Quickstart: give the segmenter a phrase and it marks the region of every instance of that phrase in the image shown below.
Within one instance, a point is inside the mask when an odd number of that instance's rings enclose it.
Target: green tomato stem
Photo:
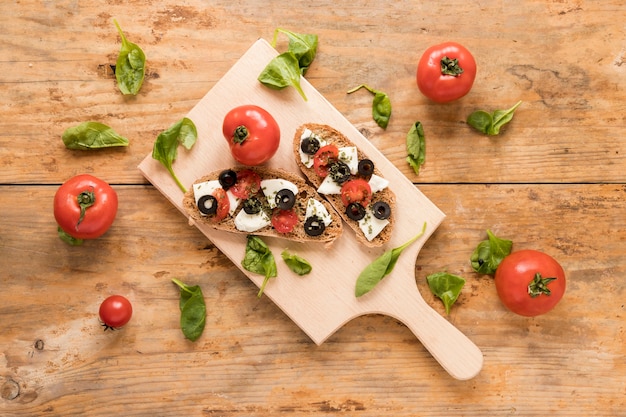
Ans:
[[[241,144],[249,137],[249,132],[246,126],[244,125],[239,125],[235,130],[233,134],[233,139],[234,143]]]

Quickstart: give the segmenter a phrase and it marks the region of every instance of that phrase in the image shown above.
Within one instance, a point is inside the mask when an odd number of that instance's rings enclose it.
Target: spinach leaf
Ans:
[[[490,230],[487,230],[488,240],[481,241],[472,254],[470,260],[473,270],[479,273],[491,275],[495,274],[497,267],[504,258],[511,253],[512,245],[512,241],[499,238],[493,234]]]
[[[279,90],[291,86],[295,87],[298,92],[306,102],[307,98],[301,87],[300,82],[300,72],[298,60],[292,51],[288,51],[277,56],[271,60],[258,77],[260,82],[270,88]]]
[[[176,284],[180,290],[180,296],[179,307],[181,312],[180,323],[181,329],[185,337],[192,341],[197,340],[203,332],[206,321],[206,306],[200,286],[189,286],[176,279],[172,279],[172,282]]]
[[[181,190],[185,193],[186,189],[174,173],[172,164],[176,160],[178,145],[181,144],[188,150],[194,145],[197,139],[197,130],[194,122],[190,119],[185,117],[172,125],[171,127],[159,134],[154,144],[152,155],[153,159],[160,161],[167,169]]]
[[[386,252],[372,262],[362,271],[357,280],[355,290],[355,296],[359,297],[369,292],[386,276],[392,272],[401,254],[408,246],[414,242],[424,234],[428,223],[424,222],[421,232],[404,244]]]
[[[372,112],[373,118],[381,128],[385,129],[388,125],[392,110],[391,101],[386,93],[374,89],[365,84],[362,84],[348,91],[347,94],[350,94],[362,88],[364,88],[374,95],[372,107]]]
[[[407,159],[408,164],[412,167],[415,173],[419,175],[419,169],[425,162],[425,136],[421,122],[418,121],[413,124],[406,137]]]
[[[430,275],[426,278],[430,289],[432,293],[442,300],[445,306],[446,314],[449,314],[451,306],[454,304],[460,294],[466,280],[456,275],[451,274],[444,272],[438,272]]]
[[[481,110],[476,111],[470,114],[467,119],[468,124],[479,131],[488,135],[498,135],[501,128],[512,120],[515,111],[522,101],[518,101],[514,106],[506,110],[497,110],[491,113]]]
[[[117,21],[113,19],[121,38],[122,43],[116,63],[115,72],[119,90],[125,95],[129,94],[136,95],[139,91],[143,83],[145,75],[145,64],[146,58],[144,53],[139,46],[127,40]]]
[[[129,145],[128,139],[117,134],[113,129],[106,125],[95,121],[88,121],[66,129],[62,136],[63,141],[67,149],[90,150],[111,147],[120,147]]]
[[[241,263],[244,268],[249,271],[255,273],[266,276],[257,295],[260,298],[264,290],[269,279],[277,276],[277,269],[274,257],[268,246],[259,237],[252,235],[248,235],[244,258]]]
[[[298,255],[289,253],[286,249],[281,254],[282,258],[285,262],[290,270],[299,275],[306,275],[312,271],[312,267],[310,263],[306,260]]]
[[[301,75],[305,75],[316,55],[318,43],[318,36],[314,34],[301,34],[278,28],[274,32],[274,36],[271,45],[275,48],[278,35],[281,33],[285,34],[289,39],[288,51],[292,52],[296,58],[297,58]]]

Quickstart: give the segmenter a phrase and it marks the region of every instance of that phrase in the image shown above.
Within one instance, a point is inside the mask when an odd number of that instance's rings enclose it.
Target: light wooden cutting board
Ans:
[[[235,164],[221,130],[223,118],[228,111],[239,105],[252,104],[261,106],[273,115],[281,128],[281,144],[277,153],[266,165],[300,174],[292,155],[292,139],[297,127],[304,123],[319,123],[331,125],[346,135],[368,155],[388,180],[397,197],[396,222],[392,240],[384,248],[370,249],[358,244],[351,230],[345,225],[343,236],[329,249],[320,244],[299,244],[276,238],[263,238],[271,249],[277,262],[278,276],[269,282],[263,294],[276,303],[318,346],[345,323],[355,317],[366,314],[383,314],[391,316],[406,324],[435,358],[455,379],[470,379],[479,373],[483,362],[482,353],[468,338],[423,301],[415,283],[415,265],[418,251],[446,216],[430,201],[338,111],[304,79],[300,83],[309,101],[304,101],[293,87],[278,91],[269,89],[257,81],[257,76],[271,59],[279,53],[266,42],[260,38],[214,86],[188,114],[198,128],[198,141],[189,152],[180,146],[174,169],[183,184],[190,187],[194,180],[212,171],[228,168]],[[427,225],[425,234],[403,252],[394,270],[371,292],[359,298],[354,295],[355,282],[362,269],[385,251],[401,245],[420,232],[425,221]],[[163,166],[149,155],[139,164],[140,171],[168,200],[182,212],[182,193]],[[199,229],[236,265],[240,266],[245,252],[246,236],[213,230],[198,224]],[[310,275],[298,276],[290,271],[279,256],[285,248],[307,259],[314,266]],[[264,278],[240,268],[258,287]]]

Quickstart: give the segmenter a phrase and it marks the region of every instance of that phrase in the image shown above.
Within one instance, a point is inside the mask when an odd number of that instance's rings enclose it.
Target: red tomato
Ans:
[[[257,106],[251,105],[243,105],[235,108],[228,112],[225,117],[223,123],[223,134],[229,144],[231,153],[235,160],[244,165],[252,166],[261,164],[269,160],[276,152],[279,146],[280,140],[280,130],[278,125],[274,118],[265,110]]]
[[[317,151],[314,157],[314,170],[318,176],[323,178],[327,176],[330,164],[338,159],[339,153],[338,147],[332,144],[330,144],[322,147]]]
[[[341,199],[345,207],[352,203],[360,203],[363,207],[367,207],[371,201],[372,193],[370,185],[366,180],[359,178],[346,181],[341,188]]]
[[[564,270],[556,260],[547,254],[534,250],[520,250],[512,253],[504,258],[499,265],[495,274],[495,283],[497,292],[503,304],[514,313],[524,316],[536,316],[550,311],[561,299],[566,289],[566,280]]]
[[[460,44],[452,42],[446,42],[431,47],[426,50],[419,61],[417,69],[417,84],[421,92],[427,97],[436,102],[443,103],[456,100],[464,96],[471,90],[476,74],[476,61],[470,52]]]
[[[116,192],[105,182],[91,175],[84,174],[75,176],[64,183],[57,191],[54,198],[54,216],[62,232],[75,240],[92,239],[98,238],[106,232],[112,224],[116,216],[118,205],[118,198]]]
[[[128,299],[120,295],[112,295],[105,299],[101,304],[99,310],[99,317],[106,331],[108,329],[116,329],[121,327],[128,323],[132,315],[132,306]]]
[[[233,194],[236,197],[243,199],[247,199],[251,196],[259,192],[261,187],[261,177],[255,172],[251,170],[247,169],[241,171],[237,173],[237,180],[234,186],[229,189]]]
[[[298,222],[298,217],[296,213],[292,210],[274,209],[271,220],[272,225],[277,232],[282,233],[288,233],[292,231],[295,226]]]
[[[219,222],[228,216],[230,208],[230,202],[226,192],[223,188],[219,188],[214,191],[212,195],[216,198],[217,202],[217,210],[215,214],[211,219],[215,222]]]

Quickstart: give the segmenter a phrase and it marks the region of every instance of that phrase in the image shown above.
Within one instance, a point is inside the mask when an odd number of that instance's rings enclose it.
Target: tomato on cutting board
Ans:
[[[495,273],[495,284],[498,295],[503,304],[514,313],[524,316],[535,316],[546,313],[555,307],[563,296],[566,288],[566,279],[564,271],[560,264],[551,256],[537,250],[520,250],[507,255],[499,264]]]
[[[54,198],[54,215],[59,228],[59,236],[67,242],[76,245],[80,244],[85,239],[96,239],[105,233],[111,226],[116,216],[118,207],[118,198],[114,189],[107,182],[88,174],[82,174],[71,178],[59,187]]]
[[[419,61],[416,74],[418,88],[428,98],[439,103],[451,102],[465,96],[471,89],[476,76],[476,62],[470,51],[460,44],[453,42],[446,42],[432,46],[425,51]]]
[[[259,106],[251,105],[244,105],[232,109],[225,115],[223,123],[223,135],[228,142],[232,156],[238,162],[244,165],[253,166],[259,165],[269,160],[277,152],[280,142],[280,130],[278,124],[271,114]]]

